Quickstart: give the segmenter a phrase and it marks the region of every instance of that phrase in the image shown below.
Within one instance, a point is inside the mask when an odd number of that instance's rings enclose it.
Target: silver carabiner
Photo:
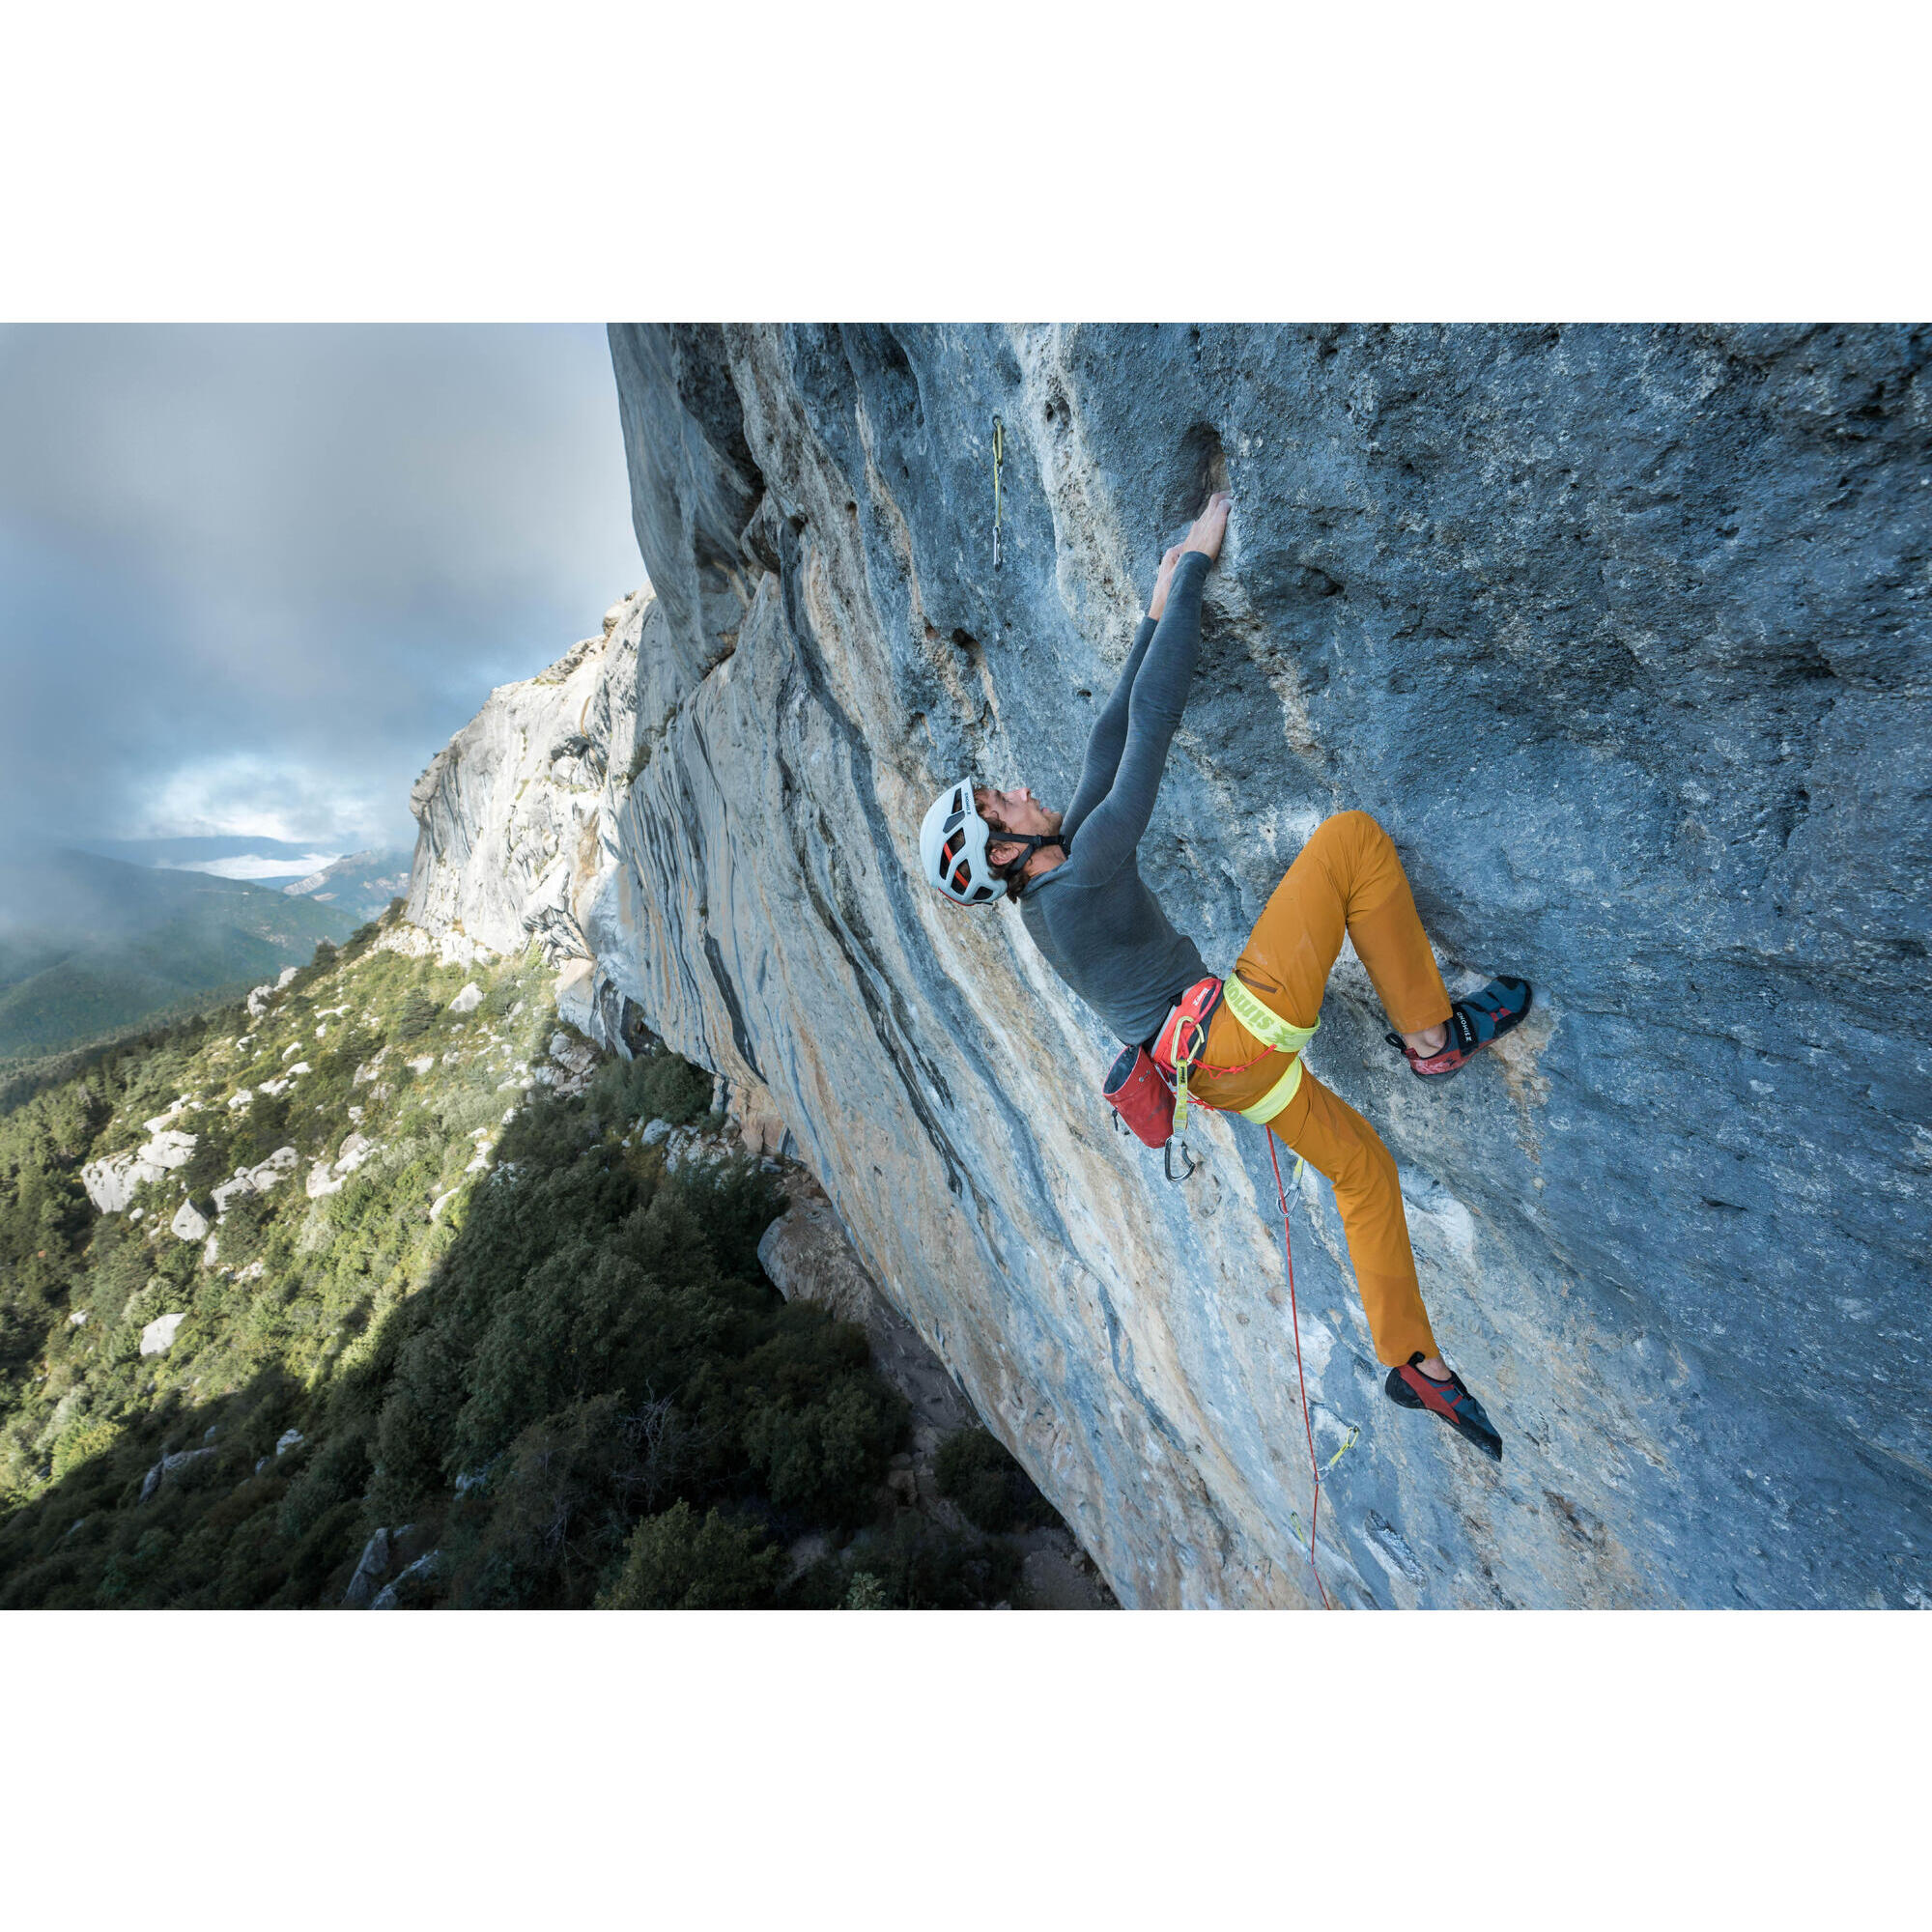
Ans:
[[[1198,1167],[1199,1163],[1193,1156],[1184,1140],[1179,1138],[1171,1138],[1163,1147],[1163,1165],[1165,1178],[1170,1183],[1179,1184],[1189,1179]],[[1177,1147],[1185,1165],[1182,1172],[1178,1175],[1173,1171],[1173,1154]]]

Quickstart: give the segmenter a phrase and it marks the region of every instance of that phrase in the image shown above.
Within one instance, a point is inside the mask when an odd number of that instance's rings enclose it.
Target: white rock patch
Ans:
[[[167,1172],[186,1164],[197,1144],[197,1136],[172,1130],[161,1130],[137,1150],[86,1164],[82,1170],[82,1184],[95,1208],[103,1213],[124,1211],[130,1204],[136,1187],[160,1179]]]
[[[165,1313],[145,1325],[141,1331],[139,1353],[143,1356],[164,1353],[171,1348],[180,1325],[185,1319],[185,1311]]]

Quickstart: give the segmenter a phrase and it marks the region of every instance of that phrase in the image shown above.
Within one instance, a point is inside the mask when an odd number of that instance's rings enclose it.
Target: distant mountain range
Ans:
[[[352,912],[360,920],[378,917],[394,898],[408,893],[412,855],[396,850],[372,850],[347,855],[315,871],[280,887],[285,895],[306,897]]]
[[[198,871],[164,869],[70,849],[0,855],[0,1070],[9,1070],[127,1031],[153,1014],[234,994],[310,958],[319,939],[341,940],[367,916],[345,891],[337,903]]]
[[[165,838],[75,840],[71,849],[149,869],[190,870],[250,883],[341,907],[362,920],[378,917],[394,897],[407,892],[412,854],[405,849],[373,848],[344,855],[325,847],[260,837],[213,836]]]

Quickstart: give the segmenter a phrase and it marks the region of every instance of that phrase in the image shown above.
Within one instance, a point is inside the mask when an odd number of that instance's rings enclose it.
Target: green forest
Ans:
[[[1018,1533],[1051,1516],[1016,1463],[984,1431],[961,1431],[940,1454],[940,1486],[958,1506],[951,1528],[895,1501],[884,1479],[909,1434],[906,1402],[873,1371],[864,1331],[777,1294],[755,1258],[760,1235],[784,1207],[783,1172],[703,1135],[677,1160],[667,1128],[714,1128],[711,1078],[666,1050],[600,1062],[556,1017],[538,959],[448,967],[387,945],[379,921],[316,953],[257,1019],[233,1005],[100,1054],[0,1117],[0,1607],[309,1607],[370,1600],[365,1555],[381,1532],[384,1607],[1025,1607]],[[120,1211],[96,1210],[82,1169],[148,1147],[177,1163],[139,1169]]]

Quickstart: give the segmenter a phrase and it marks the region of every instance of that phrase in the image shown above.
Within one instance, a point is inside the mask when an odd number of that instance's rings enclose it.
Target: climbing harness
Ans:
[[[1001,417],[996,413],[992,425],[992,455],[994,514],[993,532],[993,569],[998,572],[1001,564],[1001,523],[1002,511],[1001,473],[1004,452],[1004,429]]]
[[[1206,1049],[1208,1023],[1223,998],[1222,981],[1209,977],[1187,989],[1170,1012],[1151,1050],[1155,1066],[1174,1083],[1174,1132],[1184,1135],[1189,1106],[1188,1078]]]
[[[1276,1051],[1292,1056],[1286,1071],[1259,1100],[1237,1111],[1245,1119],[1264,1126],[1293,1100],[1302,1077],[1300,1053],[1321,1026],[1299,1027],[1269,1010],[1236,976],[1223,980],[1210,977],[1187,988],[1172,1009],[1151,1045],[1122,1048],[1102,1086],[1102,1095],[1115,1110],[1117,1126],[1123,1124],[1150,1148],[1163,1151],[1166,1179],[1176,1183],[1190,1177],[1197,1165],[1183,1140],[1190,1103],[1189,1080],[1196,1069],[1221,1074],[1242,1072]],[[1208,1066],[1203,1061],[1209,1020],[1224,997],[1237,1020],[1264,1044],[1263,1054],[1230,1067]],[[1179,1146],[1182,1172],[1174,1172],[1174,1149]]]
[[[1288,1106],[1297,1094],[1302,1075],[1301,1052],[1320,1029],[1320,1019],[1305,1029],[1284,1019],[1263,1004],[1239,979],[1232,975],[1225,983],[1228,1004],[1236,1020],[1270,1048],[1293,1056],[1282,1077],[1261,1099],[1239,1111],[1243,1118],[1264,1126]]]

